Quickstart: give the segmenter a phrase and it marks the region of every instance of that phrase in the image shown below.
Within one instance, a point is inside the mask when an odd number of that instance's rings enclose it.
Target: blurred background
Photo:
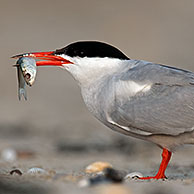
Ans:
[[[135,146],[144,144],[151,149],[156,149],[159,162],[159,149],[152,145],[117,134],[106,128],[89,113],[84,104],[78,87],[70,75],[60,68],[39,68],[37,78],[35,84],[27,90],[28,100],[18,101],[17,88],[16,69],[12,66],[16,62],[9,57],[17,54],[34,51],[45,51],[54,50],[65,46],[72,42],[80,40],[97,40],[109,43],[117,47],[132,59],[141,59],[174,66],[194,71],[194,0],[134,0],[105,0],[101,1],[87,0],[78,1],[74,0],[57,0],[53,1],[49,0],[34,0],[32,1],[20,0],[13,1],[9,0],[0,0],[0,53],[1,61],[0,82],[0,143],[1,149],[8,146],[30,147],[39,150],[45,148],[48,152],[56,148],[60,150],[77,149],[81,146],[87,145],[102,145],[109,148],[117,142],[119,147],[114,149],[119,149],[126,145],[128,153]],[[146,150],[144,146],[138,149],[141,151]]]
[[[113,134],[103,126],[90,115],[82,101],[80,92],[78,87],[70,75],[60,68],[39,68],[36,82],[32,88],[28,88],[28,101],[18,101],[17,92],[17,88],[16,69],[11,66],[16,62],[9,57],[23,52],[55,50],[57,48],[61,48],[72,42],[80,40],[97,40],[104,41],[113,45],[120,49],[131,58],[136,59],[142,59],[174,66],[190,70],[194,70],[193,62],[194,60],[194,2],[191,0],[181,1],[183,0],[149,0],[145,1],[141,0],[123,0],[119,1],[115,0],[95,1],[88,0],[76,1],[58,0],[54,1],[46,0],[38,0],[28,1],[24,0],[10,1],[1,0],[0,13],[0,40],[1,44],[0,49],[1,62],[0,81],[0,95],[1,99],[0,104],[1,109],[0,114],[0,127],[4,128],[25,126],[26,130],[31,128],[44,131],[61,131],[65,137],[68,130],[75,134],[79,132],[79,136],[86,131],[91,134],[86,135],[98,134],[96,130],[106,134],[108,136]]]

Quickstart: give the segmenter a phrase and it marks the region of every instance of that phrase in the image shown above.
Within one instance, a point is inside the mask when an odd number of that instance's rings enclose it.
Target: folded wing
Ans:
[[[160,134],[177,135],[181,133],[192,131],[194,128],[194,74],[190,72],[179,69],[157,64],[150,63],[143,61],[138,61],[136,66],[120,74],[115,76],[114,89],[114,103],[112,103],[108,106],[107,115],[107,120],[111,123],[113,123],[124,129],[135,133],[148,135],[151,134]]]

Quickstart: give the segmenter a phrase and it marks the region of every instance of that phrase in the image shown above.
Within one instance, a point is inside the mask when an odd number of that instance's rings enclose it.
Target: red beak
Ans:
[[[14,58],[26,57],[30,57],[40,59],[44,61],[36,61],[36,65],[39,66],[64,66],[61,64],[73,64],[73,63],[59,56],[56,56],[54,51],[49,51],[51,52],[39,52],[27,53],[16,55],[12,57],[12,58],[16,59]]]

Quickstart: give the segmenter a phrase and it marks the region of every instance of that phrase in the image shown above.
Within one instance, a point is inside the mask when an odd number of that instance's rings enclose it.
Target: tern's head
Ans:
[[[73,75],[76,80],[80,83],[84,82],[88,82],[89,80],[94,79],[102,75],[110,73],[118,67],[122,61],[129,60],[129,58],[118,49],[108,44],[102,42],[94,41],[81,41],[70,44],[62,49],[58,49],[55,51],[46,52],[32,53],[28,53],[20,55],[14,56],[17,57],[25,56],[28,57],[33,57],[44,60],[36,62],[37,66],[59,66],[63,67]]]

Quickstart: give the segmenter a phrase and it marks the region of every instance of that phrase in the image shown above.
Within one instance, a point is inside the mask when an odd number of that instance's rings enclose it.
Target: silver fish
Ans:
[[[15,66],[17,67],[18,81],[18,97],[20,101],[23,94],[25,100],[27,100],[26,86],[26,82],[25,82],[23,74],[20,66],[19,65]]]
[[[24,79],[29,86],[32,86],[35,80],[36,76],[37,69],[36,68],[36,60],[32,58],[26,57],[22,57],[17,61],[17,65],[19,65],[21,69]]]

